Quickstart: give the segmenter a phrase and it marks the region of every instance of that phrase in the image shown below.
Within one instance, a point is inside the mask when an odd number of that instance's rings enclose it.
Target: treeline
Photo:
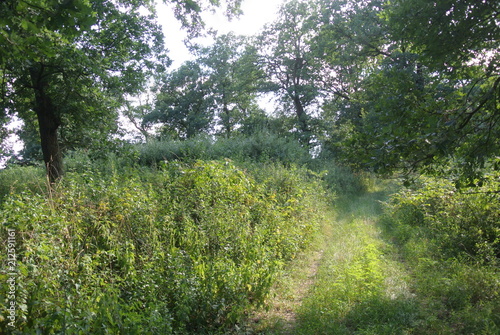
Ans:
[[[212,33],[212,45],[197,45],[194,37],[201,33],[200,14],[204,6],[196,1],[178,5],[173,10],[189,31],[194,59],[170,70],[155,13],[145,14],[150,1],[119,1],[115,3],[76,1],[73,6],[62,7],[54,0],[45,0],[39,7],[13,0],[1,5],[8,15],[2,18],[8,24],[0,42],[10,47],[2,48],[1,67],[4,121],[15,115],[25,121],[20,135],[25,144],[21,160],[44,159],[53,180],[63,173],[62,157],[65,153],[83,148],[99,151],[109,150],[120,131],[117,121],[119,115],[126,117],[139,133],[142,142],[156,139],[181,140],[205,135],[229,138],[236,136],[268,133],[294,139],[305,147],[334,155],[337,160],[358,169],[369,169],[384,173],[442,172],[441,166],[453,165],[455,182],[472,186],[482,174],[482,168],[498,155],[499,37],[498,20],[499,4],[486,1],[442,1],[438,4],[421,0],[365,1],[340,0],[288,1],[280,9],[276,18],[257,36],[245,37]],[[258,103],[264,96],[275,100],[272,113],[263,113]],[[226,11],[237,15],[240,1],[228,1]]]

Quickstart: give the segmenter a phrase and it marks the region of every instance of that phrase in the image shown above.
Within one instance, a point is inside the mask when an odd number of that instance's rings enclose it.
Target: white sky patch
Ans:
[[[15,131],[23,127],[24,122],[16,116],[13,116],[10,122],[4,126],[10,133],[8,137],[2,143],[7,150],[12,151],[13,154],[18,154],[24,147],[24,143],[22,142],[17,134],[15,134]],[[6,161],[11,157],[0,157],[0,168],[4,168]]]
[[[206,12],[201,15],[206,24],[206,29],[213,29],[219,32],[219,34],[225,34],[232,32],[237,35],[243,35],[250,36],[258,34],[266,24],[272,22],[276,16],[279,8],[285,0],[244,0],[242,4],[243,13],[240,17],[229,21],[220,9],[214,13]],[[169,56],[173,61],[173,68],[179,67],[183,62],[193,59],[183,42],[187,36],[186,32],[182,30],[181,23],[176,20],[170,6],[160,3],[157,6],[158,22],[162,25],[165,38],[165,45],[169,52]],[[200,39],[196,41],[203,44],[210,43],[210,39]]]

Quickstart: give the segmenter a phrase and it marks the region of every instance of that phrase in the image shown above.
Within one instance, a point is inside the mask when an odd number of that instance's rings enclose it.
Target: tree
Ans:
[[[161,31],[154,19],[153,1],[143,0],[90,1],[86,0],[42,0],[34,4],[19,0],[8,0],[0,3],[0,65],[2,77],[2,110],[11,114],[17,114],[27,122],[37,123],[44,161],[50,181],[56,181],[63,173],[61,148],[59,138],[61,127],[73,126],[70,135],[89,126],[94,134],[99,127],[104,127],[103,133],[109,133],[115,125],[116,114],[122,95],[137,93],[148,76],[161,70],[166,65]],[[198,25],[201,9],[220,4],[212,1],[173,1],[178,19],[182,17],[182,22],[194,33],[202,27]],[[225,2],[230,14],[238,11],[240,0]]]
[[[205,131],[209,131],[212,126],[214,103],[208,98],[210,90],[207,77],[203,72],[200,66],[197,62],[190,61],[183,64],[180,68],[165,76],[159,92],[156,97],[155,106],[154,110],[143,118],[143,124],[153,124],[159,122],[164,125],[162,131],[164,135],[168,134],[181,139],[191,138]]]
[[[428,2],[417,0],[398,0],[387,8],[385,12],[392,39],[408,40],[408,49],[419,55],[419,61],[433,73],[433,77],[439,78],[439,88],[448,87],[447,93],[438,95],[443,108],[436,108],[433,112],[439,114],[442,125],[438,131],[440,138],[448,138],[446,153],[453,153],[454,157],[462,162],[463,172],[468,179],[474,179],[474,168],[483,166],[489,158],[499,154],[500,144],[498,140],[500,133],[500,55],[498,51],[500,47],[500,3],[493,1],[475,1],[471,0]]]
[[[312,112],[308,110],[316,102],[319,95],[319,87],[317,83],[319,68],[315,62],[310,42],[314,36],[314,26],[309,19],[309,14],[313,9],[313,3],[295,0],[287,3],[280,9],[277,20],[266,27],[258,39],[258,43],[261,47],[260,51],[263,68],[268,77],[269,84],[268,89],[275,92],[281,96],[284,102],[290,103],[294,112],[303,144],[309,145],[312,137],[312,131],[310,121]]]
[[[488,158],[498,153],[499,84],[498,47],[499,36],[498,21],[499,5],[484,1],[448,1],[434,2],[416,0],[382,1],[373,0],[360,2],[346,1],[342,3],[324,1],[322,6],[327,9],[320,12],[319,45],[325,60],[341,74],[348,87],[344,99],[333,100],[328,106],[333,127],[330,131],[330,139],[338,144],[333,144],[350,159],[386,172],[403,168],[407,172],[435,167],[450,159],[460,160],[463,167],[482,166]],[[357,65],[353,68],[347,65],[345,59]]]
[[[256,50],[251,46],[247,44],[245,38],[230,34],[225,35],[216,36],[214,42],[211,46],[197,49],[199,56],[198,61],[205,70],[208,78],[207,84],[210,89],[210,99],[213,100],[215,110],[222,132],[226,137],[230,137],[234,129],[247,117],[252,113],[258,110],[256,99],[257,93],[261,82],[262,74],[257,66],[257,57]]]

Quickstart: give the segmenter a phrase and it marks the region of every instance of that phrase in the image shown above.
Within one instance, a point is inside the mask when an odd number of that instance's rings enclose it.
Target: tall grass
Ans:
[[[307,163],[309,158],[309,152],[294,140],[267,133],[263,133],[250,136],[238,136],[231,138],[219,138],[215,139],[205,136],[195,138],[187,140],[178,140],[154,141],[144,144],[138,146],[140,163],[148,165],[157,164],[163,161],[209,159],[214,159],[218,160],[228,158],[238,161],[253,162],[279,162],[283,164],[291,164],[302,165]]]
[[[27,167],[13,165],[1,170],[0,171],[0,203],[2,203],[9,195],[26,191],[38,193],[44,193],[46,190],[46,186],[47,180],[45,176],[45,170],[43,166],[25,166]]]

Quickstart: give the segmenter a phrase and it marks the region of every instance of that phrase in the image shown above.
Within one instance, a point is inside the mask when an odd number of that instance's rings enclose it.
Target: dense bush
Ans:
[[[432,241],[442,256],[459,258],[471,262],[497,264],[500,260],[500,227],[499,223],[500,203],[500,194],[498,190],[500,179],[500,172],[491,172],[481,186],[469,189],[457,189],[452,181],[441,178],[428,178],[422,177],[414,187],[402,191],[394,196],[392,201],[388,208],[391,216],[391,224],[402,241],[408,240],[416,234],[423,234]]]
[[[144,144],[138,146],[140,164],[151,165],[157,164],[163,161],[182,160],[213,159],[217,160],[228,158],[238,161],[269,162],[280,162],[284,164],[293,164],[302,165],[307,163],[310,158],[307,149],[303,148],[296,140],[290,139],[267,133],[263,133],[250,136],[238,136],[231,138],[218,138],[215,140],[208,137],[199,137],[187,140],[154,141]]]
[[[46,190],[46,180],[44,166],[28,166],[24,167],[16,165],[12,165],[0,171],[0,203],[11,193],[21,192],[27,189],[33,192],[44,193]]]
[[[276,271],[305,245],[318,224],[322,192],[318,179],[302,168],[289,170],[277,165],[267,168],[269,173],[256,179],[227,161],[198,162],[192,164],[170,163],[142,180],[138,176],[102,175],[89,169],[84,173],[69,173],[50,196],[29,192],[11,195],[4,203],[1,214],[2,225],[1,238],[7,240],[7,228],[16,232],[17,277],[16,304],[17,309],[16,328],[19,333],[106,334],[110,333],[137,334],[202,333],[233,325],[253,306],[262,304],[268,293]],[[0,276],[1,315],[7,315],[8,271],[3,267]],[[0,321],[1,329],[9,329],[5,318]],[[5,264],[7,255],[1,253],[0,262]]]
[[[453,329],[453,334],[498,334],[500,330],[500,272],[498,266],[500,262],[500,227],[499,223],[500,203],[500,195],[498,191],[500,172],[492,171],[481,186],[469,189],[457,189],[453,183],[445,179],[421,177],[417,184],[396,194],[387,206],[385,216],[382,222],[387,229],[387,235],[401,248],[405,263],[413,275],[414,284],[412,289],[417,301],[422,300],[421,307],[422,318],[426,321],[419,327],[422,333],[439,333],[444,329]]]
[[[367,190],[369,178],[367,174],[354,172],[348,167],[338,165],[330,155],[323,155],[313,158],[308,151],[296,139],[283,137],[270,133],[263,132],[249,136],[238,136],[231,138],[218,138],[214,140],[207,137],[200,137],[186,140],[154,141],[137,146],[140,165],[156,166],[165,161],[185,161],[190,162],[202,159],[209,159],[220,160],[228,158],[233,160],[242,166],[247,166],[255,163],[274,163],[290,166],[294,165],[306,167],[321,174],[321,178],[326,186],[332,193],[350,195],[361,194]],[[257,169],[261,169],[261,164],[259,164]]]

